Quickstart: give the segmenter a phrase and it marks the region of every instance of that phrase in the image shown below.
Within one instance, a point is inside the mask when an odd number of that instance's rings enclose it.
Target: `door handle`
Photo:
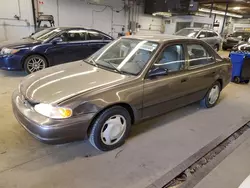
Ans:
[[[183,78],[182,80],[181,78],[181,83],[187,82],[188,78]]]

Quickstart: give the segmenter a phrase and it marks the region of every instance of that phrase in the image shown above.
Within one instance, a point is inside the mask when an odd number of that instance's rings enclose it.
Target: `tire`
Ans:
[[[241,81],[240,77],[234,77],[233,82],[237,83],[237,84],[241,83]]]
[[[97,149],[103,151],[107,151],[112,150],[119,147],[124,144],[125,140],[127,137],[129,133],[131,126],[131,118],[129,112],[124,108],[120,106],[116,106],[109,108],[104,111],[99,115],[97,117],[92,124],[92,128],[89,136],[89,140],[92,145]],[[116,133],[115,132],[119,132],[119,134],[117,133],[119,138],[115,139],[108,139],[112,137],[112,133]],[[117,126],[121,126],[120,123],[123,124],[125,119],[124,131],[123,128]],[[110,123],[107,123],[112,121],[116,121],[118,122],[108,124]],[[111,142],[108,144],[109,140]]]
[[[43,57],[39,55],[31,55],[27,57],[24,61],[24,69],[27,74],[30,74],[46,68],[47,66],[48,68],[48,63],[46,59]],[[33,65],[33,69],[32,67]]]
[[[219,45],[217,44],[213,47],[214,49],[214,50],[218,52],[219,50]]]
[[[203,108],[211,108],[215,106],[218,101],[220,97],[221,89],[221,85],[218,81],[216,82],[215,82],[209,90],[206,95],[201,101],[200,103]],[[218,88],[218,93],[217,93],[218,95],[216,97],[214,96],[215,97],[213,101],[211,98],[211,97],[210,93],[215,90],[216,87],[216,91]]]
[[[244,83],[247,84],[249,83],[249,80],[244,80]]]

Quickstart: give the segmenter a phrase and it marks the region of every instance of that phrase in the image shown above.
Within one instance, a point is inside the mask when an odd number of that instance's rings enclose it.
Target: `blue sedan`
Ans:
[[[60,27],[58,28],[50,28],[37,32],[26,38],[20,39],[22,40],[12,42],[8,41],[0,43],[0,69],[9,70],[25,70],[29,74],[43,69],[47,67],[63,63],[84,59],[86,58],[113,40],[111,36],[96,30],[81,28],[65,28]]]

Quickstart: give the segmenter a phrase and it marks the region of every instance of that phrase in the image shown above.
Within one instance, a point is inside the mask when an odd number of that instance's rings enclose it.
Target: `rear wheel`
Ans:
[[[241,80],[240,77],[234,77],[233,81],[238,84],[242,81]]]
[[[219,82],[215,82],[208,92],[204,98],[201,102],[201,106],[205,108],[210,108],[216,105],[217,102],[220,96],[221,88],[221,86]]]
[[[249,80],[244,80],[244,83],[248,84],[249,82]]]
[[[219,51],[219,45],[217,43],[214,47],[215,52],[216,51]]]
[[[89,140],[92,145],[99,150],[103,151],[107,151],[112,150],[122,145],[127,137],[130,130],[131,124],[131,119],[130,115],[126,109],[120,106],[114,106],[104,111],[94,120],[92,128],[90,133]]]
[[[29,74],[44,69],[48,66],[48,64],[45,58],[39,55],[32,55],[30,56],[29,56],[25,59],[24,64],[24,68],[25,72]]]

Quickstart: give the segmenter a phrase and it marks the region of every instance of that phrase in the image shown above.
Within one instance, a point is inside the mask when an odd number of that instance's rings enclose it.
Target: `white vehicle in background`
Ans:
[[[218,33],[211,29],[193,28],[184,28],[175,33],[175,35],[183,36],[187,36],[187,37],[200,39],[208,43],[215,51],[219,51],[222,41],[222,39],[220,35]]]

